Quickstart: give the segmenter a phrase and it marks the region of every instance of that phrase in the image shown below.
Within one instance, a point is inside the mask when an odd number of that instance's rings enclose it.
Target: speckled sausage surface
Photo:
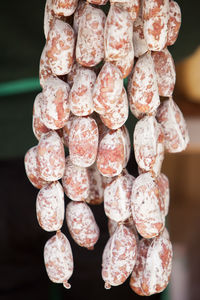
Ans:
[[[71,87],[73,86],[74,80],[76,76],[80,70],[84,69],[84,67],[83,67],[79,64],[75,62],[72,67],[71,71],[67,74],[67,82],[70,86]]]
[[[96,122],[93,118],[89,117],[78,117],[72,120],[70,127],[69,140],[69,150],[70,158],[73,164],[74,164],[81,167],[89,167],[95,162],[97,154],[98,146],[98,127]]]
[[[112,0],[111,3],[115,3],[116,2],[118,6],[122,7],[122,9],[128,12],[130,17],[133,22],[135,21],[138,16],[139,12],[140,2],[140,0],[118,1],[120,0],[115,1],[115,0],[114,1]]]
[[[48,183],[48,182],[40,178],[40,173],[38,164],[37,159],[37,146],[31,148],[26,152],[24,160],[26,174],[29,180],[33,186],[39,189],[40,189]]]
[[[37,196],[36,205],[36,213],[39,225],[45,230],[48,231],[56,231],[62,228],[64,217],[64,193],[63,189],[61,185],[58,181],[56,181],[47,185],[40,190]]]
[[[154,179],[150,173],[146,173],[138,176],[135,180],[133,184],[131,200],[132,215],[138,232],[145,238],[151,238],[156,236],[163,230],[165,223],[165,209],[164,204],[159,194],[159,189]]]
[[[102,115],[100,115],[100,117],[102,121],[108,128],[113,129],[117,129],[121,127],[126,121],[128,118],[128,107],[129,109],[127,95],[125,88],[123,88],[121,94],[116,100],[115,106],[108,112]]]
[[[93,248],[97,241],[99,237],[99,229],[92,212],[88,205],[84,202],[76,202],[72,201],[67,205],[66,210],[66,219],[68,227],[69,230],[72,237],[79,246],[88,248],[89,249],[93,249]]]
[[[49,62],[49,59],[47,55],[47,46],[45,45],[42,52],[40,60],[39,70],[39,74],[40,84],[43,89],[45,82],[49,77],[53,75],[52,72]]]
[[[103,11],[97,8],[92,7],[91,5],[87,5],[80,20],[78,31],[78,35],[76,47],[76,58],[77,62],[84,66],[89,67],[95,66],[103,60],[104,56],[104,29],[105,21],[106,17]]]
[[[65,169],[64,174],[62,178],[62,184],[66,195],[72,200],[76,201],[80,201],[84,200],[88,197],[90,185],[89,184],[89,176],[88,171],[86,168],[77,166],[72,163],[69,156],[67,157],[66,158]]]
[[[48,35],[47,42],[47,50],[46,54],[48,58],[49,64],[54,75],[64,75],[69,73],[72,67],[74,59],[75,34],[73,30],[70,25],[63,21],[58,19],[54,19],[50,30]]]
[[[128,96],[131,110],[134,115],[139,118],[145,114],[155,114],[156,110],[160,103],[159,95],[158,91],[157,80],[152,57],[149,51],[142,56],[138,59],[133,70],[133,72],[128,85]]]
[[[168,29],[169,11],[169,0],[145,0],[144,2],[143,0],[142,15],[144,23],[144,36],[148,46],[149,50],[156,51],[160,51],[165,47],[167,40]]]
[[[100,172],[103,176],[112,177],[120,174],[123,168],[123,166],[125,155],[125,151],[123,143],[123,139],[121,129],[117,129],[119,130],[109,130],[100,141],[99,146],[97,157],[97,167]]]
[[[136,160],[141,170],[145,171],[149,171],[155,176],[159,175],[164,157],[164,134],[162,128],[153,116],[147,116],[138,121],[135,127],[134,134],[134,151]]]
[[[148,51],[148,47],[144,37],[143,28],[143,22],[142,17],[140,14],[135,21],[133,25],[133,39],[134,51],[135,57],[139,57]]]
[[[69,97],[70,109],[73,114],[79,116],[85,116],[89,115],[93,112],[93,108],[92,91],[96,80],[96,76],[95,72],[89,69],[84,68],[79,70],[77,75],[75,76],[73,85],[70,92]]]
[[[117,100],[121,96],[123,87],[123,82],[122,75],[120,71],[117,67],[112,64],[108,62],[106,62],[103,66],[98,76],[94,86],[93,93],[94,110],[98,113],[101,114],[109,113],[116,105]]]
[[[73,28],[76,34],[78,34],[78,29],[80,22],[80,20],[84,12],[85,7],[86,9],[87,3],[88,2],[80,0],[78,3],[78,5],[76,10],[74,14],[73,24]]]
[[[139,295],[145,296],[149,296],[153,294],[162,292],[166,287],[169,282],[172,266],[172,258],[173,254],[172,250],[172,246],[165,229],[159,236],[153,239],[144,239],[140,240],[139,244],[137,260],[130,280],[130,286],[133,290],[133,291]]]
[[[78,0],[53,0],[53,10],[56,15],[61,16],[69,16],[73,14],[77,6],[78,2]]]
[[[65,166],[65,156],[63,144],[61,139],[58,134],[54,131],[50,131],[49,133],[43,134],[40,140],[38,145],[37,158],[39,170],[39,174],[41,178],[47,181],[54,181],[58,180],[63,177]]]
[[[137,250],[136,240],[134,234],[127,227],[123,225],[119,225],[112,236],[111,236],[106,245],[103,253],[102,262],[102,277],[105,282],[105,287],[108,288],[111,286],[117,286],[123,283],[128,277],[131,273],[135,264],[136,260]]]
[[[169,12],[168,29],[167,42],[167,46],[173,45],[175,43],[178,36],[179,31],[181,24],[181,11],[179,6],[177,2],[175,1],[170,1],[169,4]]]
[[[64,287],[69,288],[70,288],[70,283],[69,285],[68,280],[71,276],[73,272],[73,268],[74,268],[72,252],[70,244],[68,240],[64,234],[58,231],[55,235],[46,242],[44,249],[44,259],[46,270],[50,280],[53,282],[58,283],[63,283]]]
[[[44,13],[44,33],[46,40],[48,35],[50,28],[51,28],[54,17],[53,4],[53,0],[46,0],[45,8]]]
[[[130,282],[130,286],[133,291],[137,294],[141,296],[145,296],[145,294],[141,286],[142,282],[144,267],[146,262],[147,252],[148,254],[148,249],[151,244],[152,239],[144,239],[144,238],[139,241],[137,258],[133,271],[131,275]]]
[[[33,132],[35,136],[39,141],[43,133],[46,133],[50,131],[50,129],[45,126],[41,119],[41,104],[43,100],[43,94],[41,91],[36,97],[34,101],[33,110],[32,122],[32,126]]]
[[[115,4],[111,5],[106,21],[104,36],[105,58],[110,61],[118,61],[122,59],[127,56],[131,51],[134,58],[133,39],[133,23],[128,13],[120,7]]]
[[[135,178],[133,176],[129,175],[121,175],[116,178],[112,183],[105,188],[104,195],[104,210],[107,217],[117,222],[122,222],[128,219],[132,215],[131,210],[131,195],[133,183]]]
[[[172,266],[172,246],[170,240],[165,238],[162,234],[152,240],[151,244],[148,249],[146,260],[143,273],[142,282],[142,289],[147,296],[163,291],[166,287],[169,282]]]
[[[163,51],[152,52],[152,58],[153,58],[156,75],[158,87],[159,95],[165,97],[171,97],[173,93],[176,79],[176,73],[175,68],[174,61],[170,53],[166,47]]]
[[[70,113],[69,100],[68,100],[70,88],[68,84],[56,77],[55,77],[50,76],[45,82],[43,90],[43,97],[41,101],[41,119],[43,123],[44,123],[46,127],[54,130],[59,129],[63,127],[67,121]]]
[[[182,113],[177,105],[173,100],[171,97],[170,99],[165,101],[159,106],[156,117],[158,121],[161,125],[162,126],[165,138],[165,146],[168,152],[174,153],[176,152],[180,152],[186,149],[187,146],[189,142],[189,137],[186,123]]]

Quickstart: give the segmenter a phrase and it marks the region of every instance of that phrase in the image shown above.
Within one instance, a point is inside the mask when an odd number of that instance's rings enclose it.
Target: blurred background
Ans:
[[[129,299],[140,299],[130,290],[128,283],[105,292],[101,275],[101,257],[104,246],[108,238],[107,225],[102,206],[92,208],[101,231],[101,237],[94,250],[90,252],[79,247],[71,240],[74,255],[75,265],[74,274],[70,281],[73,288],[69,291],[65,290],[59,285],[52,284],[47,277],[43,262],[43,247],[48,238],[53,235],[42,231],[37,222],[35,211],[35,200],[38,191],[32,187],[25,175],[23,161],[24,155],[29,148],[38,143],[32,132],[32,108],[35,97],[40,90],[38,75],[39,60],[45,41],[43,31],[43,16],[45,0],[20,1],[5,1],[1,2],[0,19],[1,37],[0,60],[0,168],[1,189],[0,216],[0,300],[21,299],[76,299],[80,297],[84,299],[118,299],[122,297]],[[169,49],[175,60],[177,72],[177,81],[174,99],[182,110],[187,121],[191,141],[187,150],[179,154],[166,154],[162,171],[169,177],[171,192],[171,202],[169,215],[167,220],[174,251],[173,272],[170,285],[166,292],[151,298],[156,299],[187,300],[200,300],[200,236],[199,232],[200,224],[200,153],[200,2],[194,0],[186,1],[178,1],[182,11],[182,25],[177,42]],[[135,123],[132,116],[126,125],[132,135]],[[134,173],[136,168],[133,161],[129,164],[129,171]],[[65,225],[63,231],[69,236]]]

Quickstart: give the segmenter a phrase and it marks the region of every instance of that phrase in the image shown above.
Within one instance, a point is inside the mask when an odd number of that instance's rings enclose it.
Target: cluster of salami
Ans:
[[[45,8],[44,27],[46,42],[40,61],[40,83],[43,91],[38,94],[34,102],[33,113],[33,131],[38,141],[38,145],[28,150],[25,156],[25,169],[30,182],[40,190],[36,200],[36,211],[39,225],[46,231],[56,232],[47,242],[44,248],[44,261],[49,278],[54,282],[63,284],[66,288],[70,288],[68,281],[73,272],[73,257],[70,243],[61,230],[65,215],[69,232],[74,240],[79,246],[93,249],[99,237],[99,229],[89,205],[104,204],[105,213],[108,218],[108,228],[110,235],[102,256],[102,277],[105,282],[105,288],[122,284],[131,274],[130,287],[139,295],[150,295],[163,291],[169,281],[172,262],[172,247],[164,221],[169,209],[169,180],[161,171],[165,148],[168,152],[179,152],[185,149],[189,140],[187,129],[182,113],[172,98],[176,77],[173,59],[167,47],[176,41],[181,21],[180,9],[176,1],[162,0],[112,0],[107,5],[109,9],[107,16],[103,9],[108,0],[47,0]],[[129,108],[138,120],[134,132],[134,152],[138,167],[139,176],[135,178],[127,172],[126,168],[131,152],[131,145],[128,131],[124,124],[128,117]],[[123,87],[123,79],[129,76],[128,88]],[[70,199],[65,211],[64,194]],[[161,103],[160,96],[167,98]],[[67,146],[69,155],[64,154]]]

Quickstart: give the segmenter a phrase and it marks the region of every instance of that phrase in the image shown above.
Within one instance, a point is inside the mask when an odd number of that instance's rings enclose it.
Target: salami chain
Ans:
[[[28,150],[25,156],[25,168],[28,179],[39,190],[36,201],[36,211],[38,222],[42,229],[54,234],[46,243],[44,249],[44,261],[47,273],[51,281],[63,284],[65,288],[70,288],[69,280],[73,273],[74,264],[72,251],[68,239],[61,231],[65,219],[71,236],[79,246],[92,250],[99,239],[100,231],[90,206],[103,203],[108,222],[109,237],[102,255],[102,275],[106,289],[123,284],[131,274],[130,288],[139,295],[148,296],[163,291],[169,282],[171,271],[173,254],[169,234],[165,226],[165,221],[169,208],[169,180],[161,171],[165,150],[172,153],[183,151],[187,146],[189,139],[187,128],[183,115],[173,99],[173,94],[176,77],[174,62],[168,47],[174,44],[177,38],[181,22],[181,12],[177,3],[172,0],[110,0],[108,14],[104,13],[107,0],[47,0],[44,15],[44,32],[46,41],[40,60],[39,74],[42,91],[35,99],[33,109],[33,132],[38,141],[37,145]],[[133,147],[139,174],[136,178],[129,174],[126,167],[131,155],[131,144],[128,130],[125,125],[129,111],[129,106],[132,113],[138,120],[133,133]],[[128,86],[126,90],[122,80],[128,77]],[[70,200],[65,207],[65,195]],[[69,153],[66,157],[66,147]]]

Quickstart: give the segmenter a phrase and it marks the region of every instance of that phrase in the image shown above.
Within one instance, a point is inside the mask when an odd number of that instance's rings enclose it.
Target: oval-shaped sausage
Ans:
[[[64,193],[63,189],[61,185],[58,181],[56,181],[47,185],[40,190],[37,196],[36,205],[36,212],[39,225],[45,230],[48,231],[56,231],[62,228],[64,217]]]
[[[118,175],[122,172],[125,156],[125,151],[123,141],[122,133],[120,128],[116,130],[109,130],[100,141],[99,146],[97,157],[97,167],[99,171],[103,176],[112,177]]]
[[[49,63],[49,59],[47,55],[47,46],[45,45],[42,52],[40,60],[39,73],[40,84],[42,88],[44,87],[46,79],[47,80],[51,75],[52,77],[52,71]]]
[[[87,5],[82,16],[80,20],[78,31],[78,35],[76,47],[76,58],[77,62],[84,66],[89,67],[95,66],[103,60],[104,56],[104,29],[105,21],[106,17],[103,11],[90,5]]]
[[[144,36],[148,46],[149,50],[156,51],[160,51],[165,47],[167,40],[168,27],[169,13],[169,0],[144,0],[143,3],[142,11],[144,24]]]
[[[64,147],[61,139],[57,133],[53,131],[48,132],[50,133],[43,134],[39,142],[38,147],[37,158],[39,169],[39,173],[41,178],[47,181],[54,181],[58,180],[63,177],[65,166],[65,156]]]
[[[169,3],[169,12],[168,29],[167,42],[167,46],[173,45],[176,42],[181,24],[181,11],[179,6],[177,2],[172,0]]]
[[[44,13],[44,34],[46,39],[47,39],[48,33],[52,25],[53,20],[54,16],[53,7],[53,0],[46,0],[45,8]]]
[[[94,245],[95,245],[99,237],[99,229],[92,212],[88,205],[84,202],[76,202],[72,201],[67,205],[66,212],[66,219],[68,227],[69,230],[72,237],[79,246],[88,248],[89,249],[93,249]]]
[[[166,287],[169,282],[171,272],[172,268],[172,255],[173,257],[172,246],[170,240],[165,238],[162,234],[153,239],[148,249],[145,264],[143,272],[142,281],[141,285],[145,295],[149,296],[153,294],[162,292]]]
[[[163,201],[159,194],[159,190],[158,186],[155,181],[155,180],[150,173],[146,173],[138,176],[133,183],[131,201],[131,205],[133,218],[138,232],[145,238],[151,238],[156,236],[163,230],[165,223],[165,209]]]
[[[131,196],[132,188],[134,180],[134,177],[130,175],[121,175],[123,176],[118,176],[112,183],[105,188],[104,195],[104,210],[107,217],[117,222],[122,222],[129,218],[131,215]]]
[[[68,280],[71,276],[73,272],[74,265],[73,264],[73,259],[71,247],[69,242],[65,235],[59,231],[57,233],[46,242],[44,249],[44,259],[46,270],[50,280],[55,283],[63,283],[63,284],[65,288],[69,288],[71,287],[69,283],[68,284]]]
[[[52,25],[52,26],[49,32],[47,40],[47,50],[46,54],[48,58],[49,64],[54,75],[64,75],[69,73],[72,67],[74,58],[73,57],[74,54],[75,38],[74,32],[70,25],[63,21],[58,19],[54,19]]]
[[[43,91],[43,98],[41,102],[41,119],[47,128],[54,129],[58,129],[63,128],[69,117],[70,112],[69,103],[68,97],[69,95],[70,88],[68,84],[56,77],[49,77],[45,82],[44,88]]]
[[[154,63],[155,70],[156,74],[158,87],[159,95],[165,97],[171,97],[173,93],[176,79],[176,73],[175,68],[174,61],[171,54],[170,53],[166,47],[163,51],[152,52],[152,56]]]
[[[126,91],[124,87],[121,94],[116,101],[115,106],[108,112],[102,115],[100,115],[100,117],[102,121],[108,128],[113,129],[117,129],[121,127],[126,121],[128,118],[128,101]]]
[[[150,171],[153,175],[158,176],[160,173],[161,168],[164,157],[164,134],[162,129],[160,125],[153,116],[147,116],[137,122],[134,132],[134,147],[135,157],[139,167],[144,171]]]
[[[163,102],[162,103],[159,107],[156,116],[158,121],[161,125],[164,133],[165,139],[165,146],[168,152],[174,153],[176,152],[180,152],[186,149],[187,146],[189,142],[189,137],[186,123],[182,113],[177,105],[173,100],[171,97],[170,99]]]
[[[165,228],[159,235],[159,236],[153,239],[142,239],[139,241],[138,254],[135,266],[133,270],[130,281],[130,286],[136,294],[143,296],[148,296],[152,294],[161,292],[168,284],[171,271],[172,259],[172,248],[167,229]],[[151,263],[151,268],[149,267]]]
[[[144,239],[144,238],[140,240],[138,246],[138,253],[137,258],[133,271],[131,275],[130,282],[130,286],[133,291],[137,294],[141,296],[145,296],[145,294],[141,286],[142,284],[143,273],[149,246],[151,245],[152,240],[150,239]]]
[[[157,80],[155,72],[153,60],[149,51],[141,57],[140,56],[136,63],[131,77],[128,86],[128,94],[131,112],[138,118],[139,118],[145,114],[155,114],[156,110],[160,103],[160,100],[158,91]]]
[[[69,156],[67,158],[66,156],[66,161],[64,174],[62,178],[62,183],[65,193],[71,200],[78,201],[82,201],[84,200],[88,197],[90,185],[89,184],[89,177],[88,172],[86,168],[80,167],[77,166],[72,163]]]
[[[69,143],[69,150],[70,158],[73,164],[74,164],[81,167],[89,167],[95,162],[98,148],[98,128],[96,122],[93,118],[87,117],[77,117],[72,121],[70,126]]]
[[[69,16],[73,14],[77,6],[78,2],[78,0],[53,0],[53,10],[56,15],[61,16]]]
[[[113,61],[117,61],[121,60],[129,55],[129,53],[132,53],[132,58],[134,58],[133,39],[133,23],[130,17],[128,12],[124,10],[119,6],[115,4],[110,6],[108,15],[106,20],[104,36],[105,57],[108,61],[112,62]]]
[[[102,114],[109,113],[115,106],[118,99],[121,95],[123,87],[123,82],[122,75],[120,71],[117,67],[112,64],[108,62],[106,62],[102,68],[97,78],[93,91],[93,95],[94,109],[97,113]]]
[[[105,288],[110,288],[110,286],[117,286],[123,283],[128,277],[131,273],[135,264],[136,260],[137,251],[136,240],[134,235],[125,225],[121,225],[117,227],[117,228],[112,236],[111,236],[106,245],[103,253],[102,264],[102,277],[105,282]]]
[[[70,109],[73,114],[79,116],[85,116],[90,115],[93,111],[93,107],[92,92],[94,84],[96,80],[96,76],[95,72],[89,69],[84,68],[79,70],[78,74],[75,76],[73,85],[70,92],[69,97]]]
[[[45,126],[41,119],[41,104],[43,100],[43,93],[39,93],[36,97],[34,101],[33,109],[32,126],[33,132],[35,136],[39,141],[43,133],[46,133],[50,131],[50,129]]]
[[[40,173],[37,160],[37,146],[30,148],[26,153],[24,159],[25,168],[26,174],[29,180],[33,186],[39,189],[40,189],[48,183],[49,182],[47,182],[41,178],[40,177]]]

